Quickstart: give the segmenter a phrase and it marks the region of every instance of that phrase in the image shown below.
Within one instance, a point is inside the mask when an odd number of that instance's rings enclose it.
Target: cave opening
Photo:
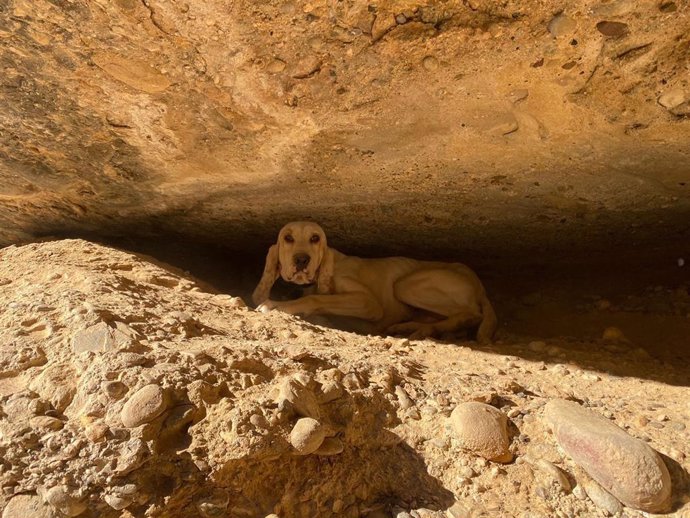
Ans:
[[[498,343],[536,342],[535,349],[552,339],[576,342],[594,350],[603,348],[612,352],[634,348],[656,362],[687,361],[690,357],[690,284],[686,262],[690,255],[688,222],[682,213],[661,225],[651,217],[637,221],[638,232],[631,232],[628,223],[592,231],[572,227],[548,241],[528,232],[513,233],[509,230],[484,227],[480,230],[463,228],[461,232],[410,228],[403,232],[400,224],[392,223],[389,229],[376,229],[357,223],[328,219],[324,225],[330,245],[344,253],[364,257],[404,256],[419,259],[464,263],[476,271],[485,285],[499,317]],[[240,297],[251,306],[251,294],[261,275],[268,247],[275,242],[278,229],[292,217],[288,214],[262,223],[227,224],[219,231],[218,222],[198,226],[192,231],[183,224],[155,219],[89,231],[50,232],[51,237],[79,237],[144,255],[183,271],[204,283],[207,289]],[[282,299],[299,297],[301,288],[279,280],[273,290],[273,296]],[[566,348],[551,350],[555,360],[568,356]],[[445,338],[460,344],[465,336]],[[622,215],[623,222],[635,215]],[[507,346],[502,352],[511,354]]]

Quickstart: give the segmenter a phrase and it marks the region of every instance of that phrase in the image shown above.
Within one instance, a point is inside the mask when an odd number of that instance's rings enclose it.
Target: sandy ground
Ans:
[[[0,283],[3,300],[0,323],[0,503],[4,517],[254,517],[406,517],[532,517],[606,516],[607,512],[581,489],[589,482],[586,474],[557,444],[543,416],[543,406],[553,399],[570,399],[607,418],[663,455],[673,483],[671,516],[690,517],[689,481],[690,461],[690,362],[686,354],[659,354],[636,343],[637,334],[616,320],[625,316],[646,332],[688,318],[688,287],[652,287],[636,299],[609,300],[600,295],[581,306],[572,326],[599,315],[598,327],[620,326],[628,337],[560,338],[536,341],[525,330],[539,322],[529,317],[536,304],[554,303],[549,320],[567,319],[548,294],[514,303],[511,316],[523,312],[520,328],[503,327],[495,345],[483,347],[449,336],[450,342],[356,335],[316,326],[282,313],[260,314],[246,308],[239,298],[212,292],[209,287],[131,254],[72,239],[0,250]],[[454,407],[469,400],[487,403],[507,414],[512,463],[491,463],[462,447],[448,421]],[[297,418],[315,414],[323,425],[331,451],[297,456],[289,439]],[[651,516],[626,507],[617,514],[627,517]],[[567,485],[553,478],[554,466],[567,478]]]

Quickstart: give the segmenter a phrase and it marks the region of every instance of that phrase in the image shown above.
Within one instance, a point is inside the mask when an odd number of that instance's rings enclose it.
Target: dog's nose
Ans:
[[[293,257],[294,263],[298,271],[306,268],[310,261],[310,256],[307,254],[295,254],[294,259]]]

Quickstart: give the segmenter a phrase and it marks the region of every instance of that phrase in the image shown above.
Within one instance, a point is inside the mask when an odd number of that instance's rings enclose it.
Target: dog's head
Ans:
[[[278,267],[280,276],[286,281],[298,284],[310,284],[318,281],[322,273],[321,269],[328,252],[326,236],[323,230],[318,224],[311,222],[292,222],[287,224],[280,230],[277,241],[278,251]]]

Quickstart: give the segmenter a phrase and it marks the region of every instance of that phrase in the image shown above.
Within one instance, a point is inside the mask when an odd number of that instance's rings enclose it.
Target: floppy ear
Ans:
[[[322,294],[331,294],[335,291],[333,279],[335,258],[331,248],[327,247],[323,257],[319,266],[319,270],[317,280],[317,293]]]
[[[255,305],[261,304],[269,298],[271,289],[279,275],[279,244],[274,244],[269,249],[267,254],[265,266],[263,274],[258,284],[253,293],[252,298]]]

